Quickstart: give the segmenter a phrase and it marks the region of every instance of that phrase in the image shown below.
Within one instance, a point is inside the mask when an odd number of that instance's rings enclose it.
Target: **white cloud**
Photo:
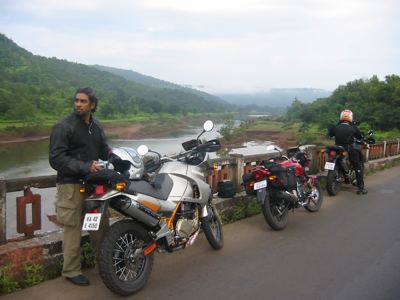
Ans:
[[[11,0],[0,3],[0,30],[20,45],[35,54],[56,57],[87,64],[100,64],[133,70],[162,79],[184,84],[205,85],[216,90],[246,90],[276,87],[311,87],[332,89],[348,81],[377,74],[381,76],[400,70],[398,37],[400,29],[397,13],[399,6],[396,1],[384,0],[378,3],[372,0],[301,0],[297,1],[283,0],[201,0],[132,0],[89,0],[85,1],[69,0]]]

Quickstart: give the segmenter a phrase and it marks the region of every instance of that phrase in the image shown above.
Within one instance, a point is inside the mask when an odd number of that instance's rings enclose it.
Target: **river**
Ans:
[[[45,140],[11,144],[0,145],[0,176],[10,179],[35,176],[50,175],[55,174],[55,171],[49,166],[48,157],[49,139]],[[137,148],[140,144],[145,144],[151,149],[167,155],[178,152],[182,150],[181,143],[188,140],[195,138],[202,129],[196,128],[192,128],[175,135],[167,136],[163,138],[151,139],[130,140],[126,139],[110,139],[108,144],[112,147],[126,147]],[[209,132],[203,134],[202,138],[211,139],[219,136],[218,130],[222,126],[216,125],[213,131]]]
[[[25,142],[21,143],[9,144],[0,145],[0,175],[7,179],[11,179],[37,176],[52,175],[56,173],[50,166],[48,160],[49,139],[46,140]],[[165,155],[176,153],[183,150],[181,144],[186,141],[195,138],[201,131],[201,127],[187,129],[176,134],[167,136],[162,138],[154,138],[133,140],[133,139],[110,139],[108,144],[112,147],[130,147],[136,149],[139,145],[144,144],[153,150]],[[233,149],[229,153],[238,153],[246,155],[262,153],[265,151],[265,143],[260,143],[251,142],[243,144],[243,148]],[[204,133],[201,138],[207,140],[219,137],[219,130],[223,124],[216,124],[212,131]]]

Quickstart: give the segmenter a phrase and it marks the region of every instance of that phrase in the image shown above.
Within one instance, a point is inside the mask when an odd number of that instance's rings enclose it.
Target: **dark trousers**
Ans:
[[[362,153],[359,151],[353,149],[349,151],[349,159],[355,171],[356,179],[358,188],[360,189],[364,189],[364,182],[363,177],[364,167],[363,165],[364,161]]]

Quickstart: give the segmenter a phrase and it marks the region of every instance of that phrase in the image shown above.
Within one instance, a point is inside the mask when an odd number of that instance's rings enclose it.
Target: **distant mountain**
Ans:
[[[201,97],[208,100],[223,103],[227,105],[227,102],[216,96],[185,86],[180,85],[145,75],[139,73],[131,70],[122,69],[111,67],[99,65],[93,65],[96,69],[114,74],[122,77],[130,81],[131,81],[155,88],[162,88],[166,89],[177,90],[187,93],[193,94]]]
[[[233,104],[238,105],[246,106],[255,104],[260,106],[277,107],[285,107],[290,106],[292,102],[296,99],[306,103],[314,101],[317,99],[322,98],[328,97],[333,93],[326,90],[321,89],[305,88],[273,88],[267,92],[249,93],[239,94],[241,93],[223,94],[217,94],[215,95]]]
[[[118,75],[94,67],[53,58],[47,58],[33,54],[20,47],[0,32],[0,119],[22,119],[31,120],[39,117],[54,116],[59,117],[67,112],[71,111],[73,94],[78,87],[89,86],[93,88],[100,100],[99,113],[103,117],[115,117],[143,112],[152,113],[161,113],[165,112],[175,114],[194,112],[194,113],[223,112],[230,110],[232,106],[214,96],[184,88],[173,88],[173,84],[168,84],[155,86],[150,84],[142,83],[126,78],[126,74]],[[156,78],[147,77],[156,82]]]

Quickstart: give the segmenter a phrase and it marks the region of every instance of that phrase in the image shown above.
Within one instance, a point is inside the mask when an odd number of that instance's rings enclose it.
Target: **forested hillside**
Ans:
[[[166,81],[162,80],[149,76],[147,76],[131,70],[127,70],[116,68],[98,65],[94,65],[94,67],[102,71],[106,71],[115,75],[120,76],[128,80],[148,86],[158,88],[164,88],[178,90],[183,92],[197,95],[207,100],[225,103],[226,105],[226,102],[220,98],[217,97],[198,90],[186,87]]]
[[[104,118],[115,118],[121,116],[143,112],[156,113],[165,112],[175,114],[193,112],[222,112],[229,109],[227,104],[222,101],[212,101],[210,97],[179,89],[160,87],[153,87],[135,82],[114,74],[96,69],[95,67],[66,61],[55,58],[48,58],[34,55],[19,46],[2,34],[0,34],[0,119],[26,120],[39,119],[50,116],[54,118],[71,111],[73,94],[78,87],[89,86],[95,90],[100,102],[98,114]]]
[[[341,111],[346,108],[352,110],[356,121],[375,129],[386,131],[400,128],[400,77],[397,75],[387,75],[384,81],[380,81],[376,75],[367,80],[361,79],[350,82],[337,88],[330,97],[320,99],[308,104],[296,100],[289,108],[287,114],[288,120],[300,120],[307,123],[315,123],[326,128],[337,122]]]

